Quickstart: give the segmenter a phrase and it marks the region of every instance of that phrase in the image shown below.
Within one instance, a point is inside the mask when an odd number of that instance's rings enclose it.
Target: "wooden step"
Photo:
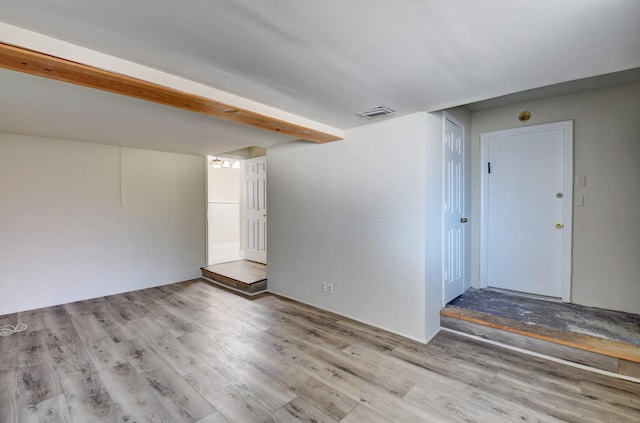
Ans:
[[[474,335],[501,343],[577,363],[623,375],[640,378],[640,346],[596,337],[588,335],[569,332],[537,325],[529,325],[519,321],[469,310],[453,306],[448,306],[441,310],[441,326],[453,330]]]
[[[266,265],[247,260],[236,261],[201,267],[203,278],[220,285],[250,296],[265,292],[267,288]]]

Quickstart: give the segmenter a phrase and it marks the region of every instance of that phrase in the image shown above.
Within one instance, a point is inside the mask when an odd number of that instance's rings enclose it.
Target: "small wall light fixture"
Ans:
[[[211,160],[211,164],[212,168],[217,169],[223,168],[239,169],[241,164],[239,160],[223,159],[216,157],[215,157]]]
[[[528,111],[523,111],[519,114],[518,118],[520,122],[527,122],[531,117],[531,113]]]
[[[211,163],[211,164],[214,169],[218,169],[222,167],[223,166],[223,162],[221,159],[215,158],[214,158]]]

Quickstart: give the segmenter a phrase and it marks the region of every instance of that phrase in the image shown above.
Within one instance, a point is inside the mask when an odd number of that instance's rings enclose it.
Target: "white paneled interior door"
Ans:
[[[445,115],[444,122],[444,188],[443,192],[444,200],[443,204],[444,222],[444,303],[447,303],[464,292],[465,247],[465,227],[466,219],[464,215],[464,131],[462,126],[456,123],[449,117]]]
[[[573,169],[572,160],[572,121],[532,126],[482,134],[481,141],[483,171],[482,186],[483,217],[482,222],[482,251],[483,277],[481,285],[559,298],[569,302],[569,292],[571,261],[571,224]]]
[[[246,259],[266,264],[267,260],[267,191],[266,187],[267,179],[266,156],[253,159],[249,159],[244,162],[244,229],[243,233],[245,249],[244,256]]]

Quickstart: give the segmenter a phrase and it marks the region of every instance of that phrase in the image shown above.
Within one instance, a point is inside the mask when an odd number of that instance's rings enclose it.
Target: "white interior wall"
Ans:
[[[527,125],[568,120],[574,120],[574,176],[586,176],[586,187],[574,186],[574,195],[584,197],[584,207],[574,207],[573,222],[573,268],[571,298],[574,303],[640,314],[640,283],[638,277],[640,273],[640,225],[637,218],[640,202],[640,83],[634,83],[477,112],[472,114],[473,174],[473,236],[472,273],[478,281],[479,258],[480,165],[479,153],[480,133],[522,126],[517,118],[520,111],[527,110],[533,115]]]
[[[185,155],[0,133],[0,272],[0,284],[3,294],[0,304],[0,314],[4,314],[155,286],[198,277],[205,258],[205,195],[203,158]]]
[[[236,169],[224,167],[217,169],[212,168],[209,162],[208,167],[208,188],[208,198],[209,202],[239,203],[240,199],[241,169]]]
[[[419,113],[352,129],[346,132],[344,141],[323,145],[295,143],[269,148],[267,157],[269,169],[268,188],[269,210],[268,278],[270,291],[360,320],[421,341],[425,340],[425,242],[427,125],[435,125],[436,137],[441,137],[442,120],[425,113]],[[322,281],[334,284],[335,293],[331,295],[321,291]]]
[[[426,150],[423,156],[424,165],[425,199],[425,208],[423,218],[425,225],[424,239],[425,249],[424,255],[425,259],[425,318],[425,341],[429,340],[440,330],[440,321],[439,312],[443,305],[443,236],[444,232],[442,207],[443,203],[443,116],[441,112],[425,114],[426,141],[425,146]]]

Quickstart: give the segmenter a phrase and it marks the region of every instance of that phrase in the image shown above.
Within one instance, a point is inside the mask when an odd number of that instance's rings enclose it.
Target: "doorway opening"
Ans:
[[[266,150],[255,146],[214,156],[207,156],[207,264],[211,265],[247,259],[266,265]]]
[[[240,227],[242,160],[234,160],[223,156],[207,157],[208,166],[207,174],[208,186],[207,190],[207,264],[217,264],[241,259]]]
[[[207,158],[207,266],[201,267],[203,278],[224,287],[249,296],[254,296],[266,291],[267,287],[266,268],[267,229],[266,224],[267,213],[266,206],[266,150],[255,146]]]

